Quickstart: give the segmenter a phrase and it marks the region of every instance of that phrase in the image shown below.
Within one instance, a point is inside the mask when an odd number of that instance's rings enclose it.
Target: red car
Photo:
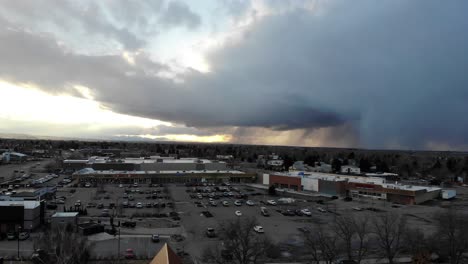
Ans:
[[[135,259],[136,257],[135,253],[134,253],[133,249],[130,248],[126,250],[125,254],[125,258],[128,259]]]

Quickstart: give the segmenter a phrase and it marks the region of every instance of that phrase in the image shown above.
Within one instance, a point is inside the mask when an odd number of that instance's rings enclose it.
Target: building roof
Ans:
[[[53,216],[52,214],[52,218],[58,217],[62,218],[69,217],[76,217],[78,216],[78,212],[56,212]]]
[[[137,158],[130,158],[112,159],[108,157],[91,157],[88,159],[75,160],[69,159],[62,161],[67,164],[76,163],[96,164],[101,163],[127,163],[134,164],[157,163],[163,163],[194,164],[198,163],[202,164],[215,163],[226,163],[222,161],[212,161],[207,159],[191,158],[187,158],[175,159],[172,157],[152,157],[148,159],[143,157]]]
[[[182,264],[182,261],[176,253],[165,243],[164,245],[158,253],[153,259],[150,263],[151,264]]]
[[[106,170],[94,170],[89,168],[85,168],[74,173],[74,175],[111,175],[126,174],[131,175],[154,174],[182,174],[180,175],[187,174],[214,174],[218,173],[229,174],[243,174],[245,173],[240,171],[234,170],[188,170],[184,171],[180,170],[173,170],[151,171],[128,171]]]
[[[38,201],[0,201],[0,206],[24,206],[25,209],[32,209],[36,208],[40,206],[40,202]]]

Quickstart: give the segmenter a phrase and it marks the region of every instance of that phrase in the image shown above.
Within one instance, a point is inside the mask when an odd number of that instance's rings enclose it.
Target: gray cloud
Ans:
[[[0,14],[16,25],[24,27],[34,31],[56,34],[58,38],[67,42],[72,48],[79,49],[85,46],[92,50],[93,46],[103,46],[104,52],[106,47],[114,43],[122,45],[125,50],[136,50],[146,45],[148,36],[154,37],[160,33],[158,29],[163,25],[167,27],[185,27],[189,29],[196,28],[200,23],[200,18],[184,4],[176,2],[170,2],[166,4],[164,0],[124,1],[120,0],[105,2],[87,0],[81,1],[53,0],[49,1],[7,1],[0,6]]]
[[[185,3],[177,1],[172,1],[168,3],[167,8],[163,14],[160,20],[163,25],[170,26],[183,25],[188,28],[191,29],[197,28],[201,23],[201,19],[198,15],[191,11],[189,7]]]
[[[425,148],[430,141],[451,146],[467,145],[468,121],[464,116],[468,109],[468,79],[466,73],[468,58],[465,48],[468,44],[468,21],[465,16],[468,5],[467,1],[354,1],[318,2],[325,6],[319,13],[298,9],[272,16],[263,17],[250,26],[238,42],[232,42],[210,53],[207,58],[213,70],[207,74],[191,71],[180,77],[184,79],[183,84],[157,77],[156,73],[167,69],[164,65],[152,62],[143,55],[137,58],[135,67],[118,56],[85,56],[66,52],[52,39],[22,31],[0,29],[0,77],[10,81],[35,83],[46,89],[59,91],[71,84],[79,84],[92,88],[97,100],[117,111],[174,122],[197,128],[216,129],[220,127],[248,127],[252,133],[260,137],[253,129],[264,132],[273,138],[272,131],[290,138],[290,142],[304,143],[319,139],[329,145],[346,138],[340,145],[358,145],[366,147],[388,147],[392,144],[406,147]],[[242,137],[236,134],[235,139],[249,141],[244,132]],[[300,141],[301,136],[309,140]],[[324,136],[325,132],[333,138]]]

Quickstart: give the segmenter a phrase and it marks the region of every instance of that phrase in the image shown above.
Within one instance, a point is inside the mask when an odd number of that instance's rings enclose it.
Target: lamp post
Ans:
[[[17,245],[17,256],[19,260],[20,258],[20,241],[19,237],[21,232],[21,228],[22,229],[20,225],[18,227]]]
[[[120,228],[121,224],[119,220],[118,223],[118,246],[117,251],[118,249],[117,256],[118,263],[120,263]]]

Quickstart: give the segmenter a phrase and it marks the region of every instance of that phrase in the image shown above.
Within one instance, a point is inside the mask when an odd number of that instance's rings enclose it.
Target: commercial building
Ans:
[[[78,160],[63,160],[63,169],[70,171],[75,171],[87,168],[91,168],[95,170],[109,170],[132,171],[178,171],[209,170],[226,170],[227,168],[226,163],[222,161],[193,158],[188,158],[176,159],[173,157],[168,157],[153,156],[149,157],[131,158],[118,159],[107,157],[92,157],[88,159]]]
[[[95,170],[88,168],[76,172],[72,175],[80,182],[103,182],[136,183],[179,183],[202,182],[254,182],[256,178],[256,173],[246,173],[235,170],[207,170],[171,171],[126,171],[104,170]]]
[[[15,230],[16,231],[20,227],[24,230],[32,230],[44,223],[44,203],[39,201],[0,201],[0,232],[4,233]]]
[[[20,163],[26,161],[27,157],[27,155],[21,153],[15,152],[7,151],[2,154],[2,159],[4,163]]]
[[[56,212],[51,218],[51,226],[54,227],[66,227],[67,225],[71,225],[72,227],[76,227],[78,223],[78,212]]]
[[[303,172],[286,172],[284,173],[264,174],[262,177],[263,184],[269,185],[273,185],[279,188],[295,190],[296,191],[306,191],[317,192],[325,195],[347,197],[364,197],[383,200],[404,204],[418,204],[440,197],[442,189],[437,187],[417,186],[386,183],[385,177],[376,177],[358,176],[337,174],[310,172],[305,173]]]
[[[22,188],[14,189],[9,187],[4,189],[0,191],[0,201],[39,201],[48,198],[53,197],[56,192],[57,188],[55,187],[30,188]]]

